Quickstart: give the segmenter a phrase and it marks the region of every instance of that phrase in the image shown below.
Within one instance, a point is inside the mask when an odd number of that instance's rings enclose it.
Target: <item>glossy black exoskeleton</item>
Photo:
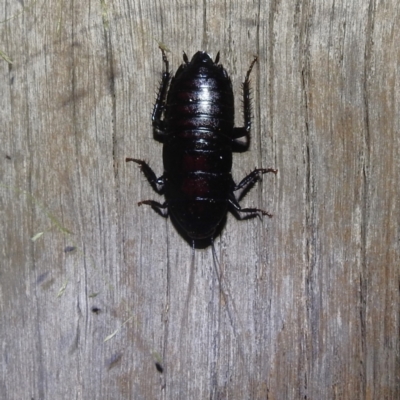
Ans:
[[[234,192],[242,188],[245,193],[264,173],[271,172],[276,173],[276,169],[256,169],[244,178],[239,184],[235,184],[231,176],[232,152],[246,151],[249,147],[251,122],[250,74],[257,57],[253,60],[247,72],[243,85],[244,127],[234,127],[234,99],[231,81],[226,71],[219,62],[219,52],[214,62],[206,52],[198,51],[189,62],[187,55],[183,55],[184,62],[171,80],[168,58],[161,48],[165,69],[152,116],[154,138],[164,144],[163,150],[164,173],[159,179],[144,160],[128,158],[125,160],[138,163],[150,184],[157,193],[166,195],[164,204],[151,200],[147,200],[137,203],[149,205],[159,214],[166,217],[170,214],[174,223],[193,245],[198,241],[207,240],[211,242],[219,230],[229,208],[237,218],[242,219],[239,213],[246,213],[245,219],[260,215],[272,215],[258,208],[241,208]],[[244,142],[237,140],[244,137]]]

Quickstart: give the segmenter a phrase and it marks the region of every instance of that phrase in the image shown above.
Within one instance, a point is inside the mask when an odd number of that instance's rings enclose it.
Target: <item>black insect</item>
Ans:
[[[235,184],[231,176],[232,152],[242,152],[248,149],[250,141],[251,118],[250,75],[257,58],[253,60],[247,72],[243,85],[244,127],[234,127],[234,99],[231,81],[226,71],[219,62],[219,52],[214,62],[207,53],[202,51],[197,52],[190,61],[184,52],[183,57],[184,62],[171,80],[168,58],[161,48],[165,69],[152,116],[154,138],[164,144],[163,151],[164,174],[158,178],[148,164],[142,160],[129,158],[125,160],[137,162],[153,189],[160,195],[165,195],[165,203],[160,203],[153,200],[147,200],[137,203],[149,205],[159,214],[166,217],[170,214],[174,225],[193,246],[204,241],[210,244],[223,226],[228,209],[240,220],[262,215],[272,216],[268,212],[255,208],[241,208],[238,201],[260,178],[262,174],[270,172],[277,173],[275,169],[258,168],[245,177],[239,184]],[[237,198],[234,193],[242,188],[242,195]]]

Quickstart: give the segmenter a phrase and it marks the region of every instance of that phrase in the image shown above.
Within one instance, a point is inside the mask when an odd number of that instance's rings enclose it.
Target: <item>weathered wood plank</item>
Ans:
[[[1,124],[0,177],[1,251],[0,276],[1,398],[120,399],[267,399],[396,399],[400,397],[400,279],[399,184],[400,172],[399,3],[395,0],[377,1],[231,2],[106,2],[66,3],[41,0],[27,4],[7,1],[0,7],[0,50],[13,61],[0,60],[0,116]],[[232,75],[237,101],[236,124],[241,125],[240,85],[254,53],[260,57],[252,75],[254,125],[250,151],[234,157],[233,178],[238,181],[255,166],[279,168],[278,176],[268,176],[243,199],[243,204],[261,206],[274,214],[273,219],[238,221],[229,215],[225,229],[215,243],[223,289],[221,293],[211,249],[198,250],[192,266],[190,246],[178,235],[172,225],[136,202],[156,197],[135,164],[125,165],[125,157],[145,158],[158,173],[162,172],[161,145],[152,139],[150,115],[162,69],[158,41],[168,46],[171,66],[178,67],[183,49],[190,56],[201,48],[214,55],[221,50],[221,61]],[[158,373],[155,362],[164,369]]]

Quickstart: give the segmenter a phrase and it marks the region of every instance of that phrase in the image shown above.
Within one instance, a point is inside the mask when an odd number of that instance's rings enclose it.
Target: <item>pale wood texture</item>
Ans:
[[[0,155],[0,257],[0,399],[400,399],[399,301],[400,217],[399,209],[400,147],[400,4],[398,0],[235,1],[42,1],[2,1],[0,7],[0,87],[1,144]],[[237,221],[230,215],[216,246],[223,288],[221,293],[210,248],[197,251],[192,267],[190,247],[176,232],[171,223],[155,214],[149,207],[137,207],[138,200],[157,198],[135,164],[125,164],[125,157],[145,158],[158,173],[162,173],[161,145],[152,139],[150,116],[163,65],[157,42],[167,45],[172,69],[179,66],[183,49],[190,56],[202,48],[215,56],[220,49],[222,62],[232,76],[239,111],[241,82],[254,54],[260,56],[252,76],[254,123],[250,152],[235,155],[233,175],[236,182],[255,167],[278,167],[278,176],[268,176],[249,193],[241,204],[263,207],[274,214],[273,219]],[[236,112],[237,126],[242,123],[242,115]],[[156,371],[156,361],[163,367],[163,373]]]

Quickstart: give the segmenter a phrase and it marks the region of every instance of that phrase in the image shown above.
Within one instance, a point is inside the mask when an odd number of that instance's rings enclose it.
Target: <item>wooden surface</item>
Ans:
[[[0,5],[0,139],[0,255],[0,399],[400,399],[400,279],[399,185],[400,171],[400,4],[398,0],[378,1],[188,1],[30,1],[22,2],[7,0]],[[136,165],[124,163],[125,157],[145,158],[158,174],[162,173],[161,145],[152,139],[150,115],[163,66],[157,42],[166,44],[174,71],[181,62],[182,49],[190,56],[202,48],[214,56],[221,50],[221,61],[232,76],[238,109],[241,83],[254,53],[260,57],[252,75],[254,121],[250,151],[234,157],[233,177],[237,182],[254,167],[278,167],[278,176],[267,176],[242,200],[244,205],[261,206],[274,214],[273,219],[237,221],[230,214],[225,228],[215,244],[224,291],[219,288],[210,248],[198,251],[192,267],[190,246],[178,235],[170,222],[162,219],[148,207],[136,207],[140,199],[161,199],[153,192]],[[243,123],[240,112],[236,113],[237,126]]]

